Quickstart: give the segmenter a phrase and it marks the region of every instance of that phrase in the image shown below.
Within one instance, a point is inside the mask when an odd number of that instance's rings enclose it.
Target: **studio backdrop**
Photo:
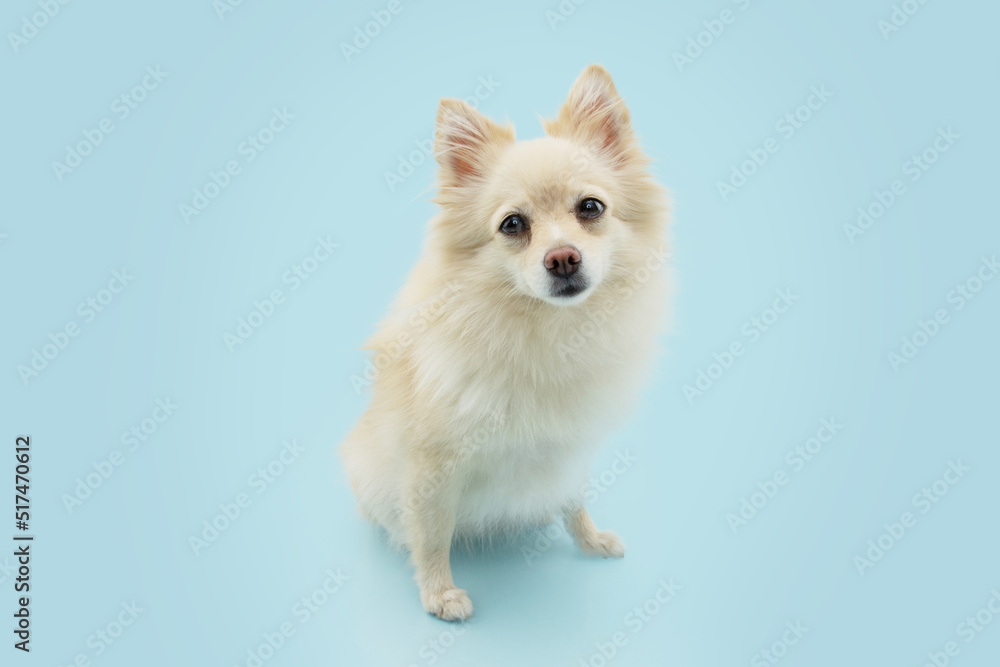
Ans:
[[[997,85],[999,6],[992,2],[724,0],[688,2],[366,0],[360,3],[191,0],[158,3],[13,0],[3,6],[0,258],[2,297],[0,599],[3,666],[350,666],[885,665],[991,667],[1000,661],[998,378],[1000,316]],[[476,608],[466,622],[445,622],[424,611],[409,560],[359,510],[337,448],[367,408],[386,358],[364,350],[420,255],[439,194],[434,139],[439,100],[456,98],[525,139],[541,138],[581,72],[594,63],[610,72],[654,177],[671,195],[667,247],[651,249],[649,269],[667,278],[662,332],[627,419],[601,442],[580,491],[596,524],[621,536],[624,559],[581,554],[559,518],[484,548],[454,550],[450,567]],[[428,316],[449,312],[447,294]]]

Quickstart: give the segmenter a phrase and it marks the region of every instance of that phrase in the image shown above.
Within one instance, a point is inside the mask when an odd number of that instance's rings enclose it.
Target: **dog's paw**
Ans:
[[[586,554],[594,556],[621,558],[624,557],[625,551],[624,545],[620,537],[612,531],[608,530],[602,530],[596,532],[592,535],[579,540],[579,546]]]
[[[446,621],[464,621],[472,615],[473,609],[472,603],[465,590],[453,588],[441,592],[422,595],[423,606],[426,611],[433,614]]]

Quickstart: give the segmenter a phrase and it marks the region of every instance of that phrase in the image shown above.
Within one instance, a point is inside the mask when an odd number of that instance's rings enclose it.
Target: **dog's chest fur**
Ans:
[[[655,285],[650,285],[620,302],[595,299],[586,310],[556,312],[561,317],[545,321],[509,313],[494,327],[461,332],[459,337],[434,335],[422,340],[415,380],[424,395],[447,404],[452,434],[449,451],[462,493],[457,527],[463,532],[490,531],[501,525],[545,522],[566,505],[580,499],[594,450],[629,409],[655,341],[659,313]]]

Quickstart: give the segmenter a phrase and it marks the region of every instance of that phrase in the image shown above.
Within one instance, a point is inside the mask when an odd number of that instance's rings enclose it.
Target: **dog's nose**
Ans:
[[[549,272],[553,275],[563,277],[568,277],[576,272],[581,261],[581,257],[579,251],[575,248],[571,246],[564,246],[549,251],[544,258],[544,265]]]

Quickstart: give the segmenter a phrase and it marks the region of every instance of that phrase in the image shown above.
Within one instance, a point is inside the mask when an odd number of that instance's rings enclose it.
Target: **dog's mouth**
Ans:
[[[553,279],[550,292],[551,296],[560,299],[570,299],[586,291],[589,286],[588,281],[577,273],[566,278]]]

